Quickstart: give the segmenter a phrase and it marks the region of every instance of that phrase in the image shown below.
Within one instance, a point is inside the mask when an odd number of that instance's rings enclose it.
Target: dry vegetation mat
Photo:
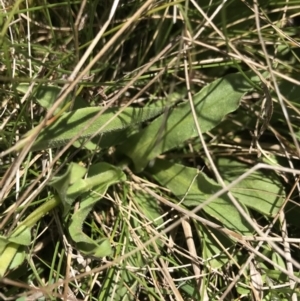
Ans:
[[[1,86],[0,141],[0,300],[37,300],[116,300],[298,300],[300,279],[300,207],[300,146],[300,1],[220,1],[172,0],[168,1],[32,0],[0,1],[0,82]]]

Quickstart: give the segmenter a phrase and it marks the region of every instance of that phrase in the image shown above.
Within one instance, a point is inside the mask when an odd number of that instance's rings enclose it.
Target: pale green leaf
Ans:
[[[34,144],[32,150],[46,149],[50,147],[58,147],[66,144],[75,137],[82,138],[88,138],[95,134],[100,135],[108,132],[121,130],[132,125],[143,122],[156,116],[163,112],[164,108],[159,108],[155,107],[151,108],[134,108],[130,107],[125,109],[117,116],[116,115],[120,110],[120,108],[109,108],[99,116],[90,124],[90,121],[104,109],[100,107],[88,107],[90,108],[85,108],[63,114],[56,122],[54,122],[42,130]],[[100,132],[99,129],[106,124],[106,125]],[[81,132],[86,126],[87,128],[85,131]],[[78,137],[79,132],[83,133]],[[31,133],[27,133],[28,136]]]
[[[16,229],[18,230],[9,237],[9,241],[17,244],[25,246],[29,246],[31,242],[31,229],[23,225],[21,225]]]
[[[18,251],[19,245],[11,242],[12,243],[8,243],[5,248],[0,255],[0,278],[3,277],[7,270],[10,264],[17,253]]]
[[[164,160],[156,159],[153,167],[149,168],[149,170],[154,178],[163,186],[171,190],[172,192],[183,205],[189,207],[195,207],[208,199],[213,194],[222,189],[222,187],[209,178],[203,173],[194,168],[187,167]],[[231,202],[226,194],[224,194],[207,205],[202,209],[207,213],[222,223],[226,227],[231,230],[239,232],[244,235],[251,234],[251,228]]]
[[[64,209],[64,215],[68,213],[70,209],[70,207],[74,201],[76,197],[76,196],[72,198],[67,196],[67,191],[71,185],[78,181],[85,175],[87,170],[82,166],[76,163],[71,163],[68,167],[68,168],[64,174],[54,177],[53,178],[49,184],[51,186],[56,189],[57,193],[59,196]]]
[[[235,185],[231,190],[234,195],[242,204],[263,214],[269,216],[275,216],[279,211],[284,203],[285,198],[284,193],[284,188],[277,176],[273,172],[263,171],[256,171]],[[226,158],[219,158],[216,162],[219,171],[226,182],[229,183],[236,179],[248,170],[248,165],[238,162],[238,161]]]
[[[200,237],[201,245],[202,257],[204,261],[205,265],[206,265],[212,268],[219,268],[225,264],[228,263],[229,257],[224,251],[224,250],[236,245],[228,237],[212,228],[208,229],[204,226],[198,224],[195,228],[198,228],[198,232]]]
[[[182,145],[185,141],[198,135],[189,103],[185,103],[171,109],[155,120],[147,127],[143,130],[129,138],[122,146],[121,151],[131,158],[137,171],[141,171],[147,164],[152,159],[164,152]],[[226,115],[239,107],[241,97],[247,92],[253,89],[253,86],[241,73],[231,74],[215,81],[205,87],[197,94],[193,98],[195,108],[198,122],[203,133],[207,132],[219,124]],[[251,79],[257,81],[256,76]]]
[[[23,248],[19,248],[10,264],[9,269],[11,270],[16,268],[21,265],[24,261],[27,253],[25,249]]]
[[[45,85],[40,85],[35,87],[34,88],[32,94],[39,104],[44,108],[48,110],[53,106],[59,95],[62,89],[56,86]],[[87,103],[83,101],[80,97],[77,96],[74,103],[73,110],[80,108],[86,107]],[[70,93],[55,111],[54,113],[58,112],[63,108],[66,103],[72,100],[72,96]],[[18,91],[25,94],[28,90],[29,86],[29,84],[21,83],[17,88]]]
[[[8,238],[3,236],[0,236],[0,254],[2,254],[2,253],[9,242]]]
[[[101,257],[110,255],[111,251],[110,241],[106,238],[101,238],[97,240],[94,240],[86,235],[82,230],[83,223],[97,201],[98,202],[104,195],[108,187],[113,184],[126,179],[125,174],[119,169],[109,164],[102,162],[103,163],[94,164],[89,168],[87,177],[83,179],[82,177],[86,174],[87,170],[83,167],[75,163],[71,163],[66,172],[62,175],[54,178],[50,185],[56,189],[59,196],[64,207],[64,214],[68,213],[71,206],[77,197],[81,198],[80,208],[73,214],[69,228],[69,232],[72,239],[76,244],[77,248],[84,254],[92,255],[96,257]]]
[[[125,174],[118,168],[104,162],[92,165],[88,172],[88,177],[85,179],[81,179],[73,184],[76,186],[71,186],[67,193],[68,198],[73,198],[78,196],[80,192],[82,193],[80,207],[73,215],[69,228],[69,232],[72,239],[76,244],[77,247],[83,254],[92,255],[96,257],[101,257],[110,255],[112,250],[108,238],[101,238],[98,240],[94,240],[86,235],[82,230],[82,226],[87,216],[92,209],[96,202],[102,199],[106,192],[108,187],[114,184],[125,180],[126,178]],[[81,183],[77,186],[75,183]]]

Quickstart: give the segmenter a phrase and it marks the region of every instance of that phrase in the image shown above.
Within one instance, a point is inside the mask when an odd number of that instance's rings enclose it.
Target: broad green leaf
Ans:
[[[0,277],[2,277],[8,269],[12,269],[18,266],[23,263],[26,254],[22,248],[18,248],[21,246],[29,246],[31,242],[31,229],[27,227],[20,225],[17,229],[9,238],[0,237]]]
[[[21,265],[24,261],[28,252],[28,251],[26,252],[25,248],[19,248],[14,257],[11,263],[10,264],[9,269],[11,270],[16,268]]]
[[[86,255],[92,255],[90,256],[100,257],[109,256],[112,251],[110,242],[108,238],[102,237],[97,240],[95,240],[86,235],[82,230],[83,223],[97,201],[99,200],[100,196],[97,196],[95,192],[94,195],[90,197],[86,194],[82,195],[84,199],[80,205],[80,209],[73,214],[71,222],[69,226],[69,234],[72,239],[76,244],[76,248],[82,253]],[[99,192],[98,190],[95,191]]]
[[[246,296],[251,293],[251,292],[250,288],[248,288],[242,285],[238,284],[235,286],[237,291],[240,295],[244,295]]]
[[[242,204],[263,214],[269,216],[275,216],[281,208],[284,202],[284,189],[277,176],[273,172],[263,171],[256,171],[240,182],[235,185],[231,190],[234,195]],[[219,158],[216,162],[219,171],[226,182],[229,183],[241,176],[248,169],[248,165],[238,162],[238,161],[225,158]]]
[[[45,85],[47,86],[40,85],[35,87],[33,91],[33,95],[39,104],[44,108],[48,110],[53,106],[59,95],[61,91],[61,88],[54,86]],[[80,96],[76,96],[74,101],[72,104],[72,110],[74,111],[83,108],[88,107],[88,103],[83,100]],[[67,95],[65,99],[59,106],[55,111],[54,114],[57,114],[65,105],[67,103],[72,101],[72,95]],[[29,87],[29,84],[20,84],[17,88],[17,90],[23,93],[26,93]],[[94,150],[97,146],[93,142],[89,141],[83,146],[87,149]],[[73,146],[77,147],[81,147],[82,144],[78,141],[73,142]]]
[[[58,147],[66,144],[86,127],[95,116],[101,112],[104,109],[100,107],[88,107],[90,108],[85,108],[63,114],[57,121],[51,124],[42,130],[32,148],[34,150],[45,149],[51,147]],[[79,138],[88,138],[97,133],[99,136],[103,133],[120,130],[130,126],[147,120],[157,116],[163,112],[164,108],[159,107],[147,108],[134,108],[130,107],[125,109],[117,116],[115,115],[119,112],[120,108],[109,108],[99,116],[96,119],[93,123],[89,125],[87,129],[81,134]],[[100,128],[108,122],[109,123],[99,132]],[[27,133],[28,136],[31,133]]]
[[[50,109],[55,102],[56,99],[59,94],[61,89],[55,86],[48,86],[50,85],[43,86],[41,85],[37,87],[34,87],[33,91],[33,95],[41,106],[46,109]],[[24,84],[20,84],[17,88],[18,91],[24,93],[24,94],[28,91],[29,85],[30,84],[26,84],[22,83]],[[64,105],[64,102],[56,111],[56,112],[60,110]],[[70,96],[69,95],[69,100],[71,100]],[[64,100],[68,102],[68,99]]]
[[[160,216],[162,215],[161,208],[155,199],[151,196],[147,194],[142,191],[136,191],[134,195],[134,199],[138,207],[139,211],[142,215],[146,216],[149,221],[153,222],[154,226],[159,226],[163,224],[164,222],[163,218]]]
[[[185,141],[198,135],[192,114],[190,104],[187,102],[173,108],[155,120],[147,127],[127,140],[123,145],[121,151],[131,158],[137,171],[141,171],[151,159],[164,152],[182,145]],[[210,130],[220,123],[225,116],[239,107],[241,97],[247,92],[253,89],[253,85],[247,81],[241,73],[231,74],[215,81],[203,88],[199,93],[194,96],[194,106],[202,133],[204,133]],[[257,78],[253,76],[252,80],[257,82]]]
[[[283,268],[286,268],[286,261],[276,252],[272,252],[272,262],[273,262],[277,264]]]
[[[9,242],[8,238],[4,236],[0,236],[0,254],[2,254],[2,253]]]
[[[18,227],[17,231],[14,233],[9,237],[9,241],[17,244],[25,246],[29,246],[31,242],[31,229],[23,225],[20,227]]]
[[[65,173],[62,175],[54,177],[53,178],[49,184],[51,186],[56,189],[57,193],[59,196],[64,209],[64,215],[66,215],[69,211],[71,206],[74,201],[76,196],[72,198],[67,196],[67,191],[71,185],[80,180],[85,175],[87,170],[83,167],[80,165],[76,163],[71,163]]]
[[[164,160],[156,159],[154,166],[148,169],[153,177],[163,186],[171,190],[172,192],[183,205],[189,207],[195,207],[208,199],[213,194],[220,190],[222,187],[209,178],[203,173],[194,168],[187,167]],[[233,205],[226,194],[225,194],[206,205],[203,209],[205,212],[219,221],[228,229],[242,233],[243,235],[247,235],[251,233],[251,228]]]
[[[118,182],[126,180],[125,174],[119,169],[109,164],[103,162],[91,166],[88,172],[88,176],[85,180],[81,179],[75,182],[67,192],[67,196],[71,199],[77,197],[82,191],[80,207],[73,215],[69,228],[69,232],[72,240],[76,243],[77,247],[82,253],[99,257],[107,256],[111,254],[111,248],[109,240],[106,238],[101,238],[96,241],[87,236],[82,230],[82,226],[87,216],[97,201],[98,202],[105,194],[108,187]],[[76,183],[79,183],[77,187]]]
[[[0,278],[3,277],[10,265],[10,264],[17,253],[18,251],[19,245],[15,243],[8,243],[5,248],[1,254],[0,261]]]
[[[113,184],[126,179],[125,174],[119,169],[106,163],[99,163],[94,165],[89,168],[87,178],[83,179],[82,177],[86,174],[87,170],[83,167],[75,163],[71,163],[66,172],[62,175],[54,178],[50,184],[52,186],[56,189],[59,196],[64,207],[64,214],[68,213],[71,206],[79,195],[81,200],[80,207],[73,215],[69,228],[69,232],[72,240],[76,243],[77,247],[82,253],[99,257],[110,255],[111,251],[110,241],[106,238],[101,238],[96,241],[92,239],[82,232],[82,227],[83,223],[97,201],[98,202],[104,195],[108,187]]]
[[[39,104],[44,108],[48,110],[51,108],[57,99],[60,92],[61,92],[61,88],[54,86],[44,85],[46,86],[40,85],[36,87],[35,87],[33,91],[33,95],[36,99]],[[80,108],[86,107],[87,103],[83,101],[83,99],[77,96],[74,103],[73,110]],[[66,98],[60,105],[56,110],[55,113],[59,112],[64,106],[66,103],[72,100],[72,96],[68,95]],[[18,85],[17,89],[19,92],[26,93],[29,87],[29,84],[23,84],[25,83]]]
[[[85,140],[87,139],[79,139],[73,143],[74,147],[87,149],[92,151],[101,149],[102,148],[107,148],[124,143],[128,138],[130,136],[135,133],[140,129],[140,125],[137,124],[120,130],[110,132],[106,132],[94,138],[87,142]],[[84,143],[85,141],[84,146],[83,145],[83,141]]]
[[[95,187],[110,184],[106,182],[109,181],[110,177],[113,179],[116,177],[115,170],[105,170],[106,167],[103,162],[101,165],[97,164],[92,167],[99,167],[99,169],[98,174],[88,177],[84,179],[80,179],[78,180],[68,188],[67,193],[67,197],[70,198],[75,198],[81,194],[87,192]],[[103,170],[100,169],[103,168]]]
[[[228,256],[224,251],[224,249],[227,249],[235,245],[229,238],[218,231],[214,229],[208,229],[204,226],[197,224],[194,226],[197,228],[199,236],[202,246],[201,245],[202,256],[205,265],[214,268],[219,268],[228,262],[230,258]],[[222,243],[222,247],[218,244]],[[216,241],[216,237],[217,239],[219,241]]]

